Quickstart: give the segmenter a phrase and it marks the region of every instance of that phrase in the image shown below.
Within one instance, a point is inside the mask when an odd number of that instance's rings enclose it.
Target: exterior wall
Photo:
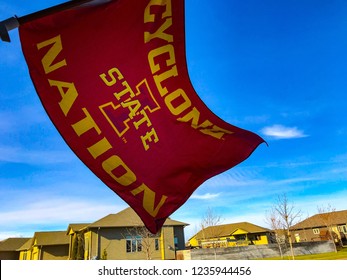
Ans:
[[[89,231],[85,233],[84,234],[84,258],[85,260],[89,260],[90,259],[91,243],[91,233],[93,232]]]
[[[43,246],[41,250],[41,260],[66,260],[68,259],[69,247],[67,244],[65,245],[57,245],[47,246]]]
[[[0,260],[19,260],[19,252],[13,251],[2,251],[4,252],[0,252]]]
[[[314,241],[321,241],[321,238],[320,233],[322,230],[326,230],[326,228],[319,228],[318,229],[318,233],[314,233],[314,230],[316,230],[317,228],[313,228],[315,229],[309,229],[298,230],[292,231],[292,234],[291,234],[294,238],[293,242],[297,242]]]
[[[185,249],[185,243],[184,228],[182,227],[174,227],[174,237],[177,238],[178,243],[177,243],[176,247],[177,250],[181,250]]]
[[[199,245],[199,244],[198,240],[194,237],[192,237],[189,241],[190,245],[193,247],[198,247]]]
[[[68,258],[69,251],[69,247],[68,243],[63,245],[59,245],[35,246],[32,247],[31,256],[32,257],[28,259],[37,260],[67,260]]]
[[[263,234],[264,233],[260,234],[251,234],[249,237],[249,238],[254,245],[264,245],[269,244],[268,238],[267,234]]]
[[[102,258],[105,249],[108,260],[136,260],[147,259],[146,252],[143,250],[139,252],[127,252],[126,237],[130,235],[128,230],[125,228],[102,228],[95,231],[90,232],[91,241],[90,248],[90,254],[94,259],[98,259]],[[155,250],[155,242],[153,237],[153,241],[149,243],[149,254],[152,259],[161,259],[161,252],[159,247],[159,250]]]
[[[215,251],[216,253],[216,260],[250,260],[274,257],[280,256],[279,250],[277,244],[268,244],[270,245],[248,246],[244,246],[229,248],[205,249],[194,249],[190,250],[190,255],[187,250],[178,252],[179,259],[180,258],[195,260],[215,260]],[[294,250],[295,255],[305,255],[321,253],[334,252],[334,247],[332,241],[324,241],[320,242],[305,242],[293,244]],[[284,256],[290,256],[290,252],[289,248],[283,248],[283,252]]]
[[[99,230],[95,229],[92,229],[90,233],[90,242],[89,259],[97,259],[99,256],[99,246],[98,248],[99,240]]]
[[[163,228],[162,226],[160,241],[161,259],[168,260],[177,258],[176,257],[176,252],[174,240],[175,236],[174,229],[173,227],[164,226]]]
[[[294,242],[315,241],[327,240],[330,239],[330,235],[324,236],[322,236],[322,233],[327,231],[329,229],[328,228],[324,226],[325,227],[317,227],[313,228],[296,230],[292,231],[293,241]],[[340,231],[338,227],[345,226],[347,225],[335,225],[330,228],[336,235],[339,239],[343,241],[346,237],[345,233]],[[336,243],[339,240],[335,240]]]
[[[20,251],[19,258],[19,260],[31,260],[31,250],[23,250],[25,251]]]
[[[76,234],[71,231],[67,234],[69,234],[69,248],[68,259],[73,259],[73,251],[75,250],[74,245],[75,247]]]
[[[249,234],[244,233],[245,235],[245,240],[238,240],[240,236],[241,232],[240,233],[239,231],[237,236],[232,235],[227,237],[213,238],[212,239],[200,240],[200,242],[194,237],[189,241],[191,246],[194,247],[202,246],[203,248],[222,247],[220,248],[231,247],[239,246],[256,245],[264,245],[269,244],[268,237],[267,233],[254,234],[248,233]]]
[[[39,247],[34,245],[32,248],[31,257],[32,255],[32,260],[39,260],[40,258],[40,249]]]
[[[135,251],[127,252],[127,244],[126,237],[130,237],[134,240],[136,233],[131,234],[127,228],[107,228],[93,229],[85,234],[85,259],[101,259],[106,251],[108,260],[145,260],[148,258],[153,260],[172,259],[176,259],[176,250],[185,248],[184,239],[184,234],[183,227],[176,227],[164,226],[158,236],[149,238],[142,238],[142,247],[141,251]]]

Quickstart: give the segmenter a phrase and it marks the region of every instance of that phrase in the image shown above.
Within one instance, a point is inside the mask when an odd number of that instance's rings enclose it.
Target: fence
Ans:
[[[279,248],[277,244],[271,244],[267,245],[255,245],[234,247],[224,248],[196,249],[177,251],[177,259],[186,260],[215,260],[213,259],[222,260],[247,260],[267,258],[280,256]],[[330,241],[320,241],[318,242],[302,242],[293,244],[294,252],[295,255],[302,255],[323,253],[332,252],[334,251],[334,244]],[[285,247],[282,244],[282,252],[284,256],[290,256],[290,251],[289,246]]]

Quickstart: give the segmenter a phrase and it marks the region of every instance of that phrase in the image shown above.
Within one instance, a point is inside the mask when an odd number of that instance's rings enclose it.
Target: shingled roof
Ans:
[[[240,230],[244,231],[248,233],[261,233],[268,232],[271,230],[256,225],[248,222],[242,222],[238,223],[234,223],[222,225],[210,226],[200,231],[195,235],[191,238],[195,237],[197,239],[207,239],[217,237],[224,237],[232,235],[238,230]]]
[[[74,233],[79,232],[87,228],[90,223],[75,223],[73,224],[69,224],[67,231],[67,234],[71,234]]]
[[[122,211],[118,213],[114,214],[110,214],[100,219],[95,222],[88,225],[88,228],[117,227],[125,227],[144,226],[144,223],[142,221],[133,209],[129,207]],[[187,226],[188,224],[168,218],[165,222],[163,226]]]
[[[314,228],[326,226],[323,221],[327,221],[332,225],[346,225],[347,223],[347,210],[340,210],[342,211],[337,211],[319,214],[314,215],[298,223],[291,228],[292,230],[297,229]]]
[[[7,251],[16,251],[27,242],[31,238],[9,238],[2,241],[0,241],[0,251],[4,252]]]
[[[32,245],[33,239],[34,238],[28,238],[28,239],[20,248],[19,247],[17,251],[26,251],[30,249]]]
[[[48,232],[35,232],[33,239],[33,243],[36,239],[36,245],[40,246],[51,245],[62,245],[69,244],[69,238],[66,234],[66,231],[50,231]]]

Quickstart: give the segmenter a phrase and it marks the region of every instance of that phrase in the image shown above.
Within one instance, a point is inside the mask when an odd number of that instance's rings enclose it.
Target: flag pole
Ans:
[[[76,7],[89,2],[93,1],[95,0],[75,0],[63,3],[62,3],[43,10],[39,11],[20,17],[15,16],[0,22],[0,34],[1,40],[6,42],[10,42],[10,40],[9,31],[19,27],[20,25],[31,21],[51,14],[72,8]]]

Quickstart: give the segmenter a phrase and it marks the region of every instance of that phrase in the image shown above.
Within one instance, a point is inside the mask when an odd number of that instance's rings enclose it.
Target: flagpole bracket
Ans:
[[[18,19],[15,15],[14,17],[9,18],[0,22],[0,34],[1,40],[7,42],[11,42],[10,37],[8,32],[13,29],[18,28],[20,24],[19,23]]]

